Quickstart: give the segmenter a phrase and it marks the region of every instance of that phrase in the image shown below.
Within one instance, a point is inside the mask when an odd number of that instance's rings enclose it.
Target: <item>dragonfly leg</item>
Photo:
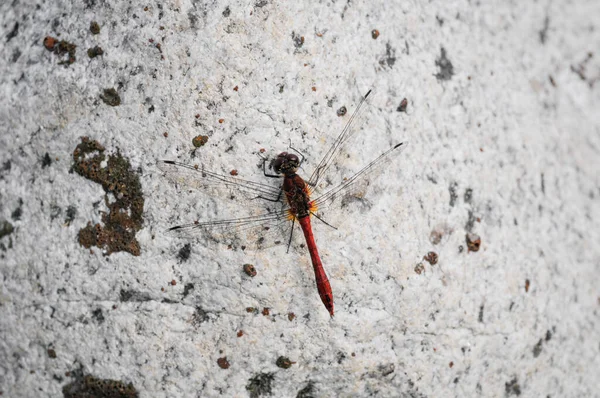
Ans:
[[[293,235],[293,232],[295,221],[297,219],[293,218],[292,221],[292,225],[290,233],[289,242],[288,240],[288,245],[286,253],[289,253],[289,248],[290,248]]]
[[[266,168],[266,163],[267,159],[261,155],[259,154],[263,161],[263,172],[265,177],[274,178],[280,178],[284,177],[282,175],[274,174],[268,174]]]
[[[290,141],[289,148],[291,149],[300,155],[301,159],[298,167],[301,167],[305,159],[305,157],[300,151],[295,148],[291,146],[291,138]]]
[[[334,229],[335,230],[339,229],[338,228],[332,225],[327,222],[321,217],[315,213],[311,212],[309,213],[314,216],[326,225]]]
[[[269,198],[261,196],[260,195],[252,199],[260,199],[265,200],[271,202],[279,202],[281,201],[282,193],[284,191],[280,190],[278,196],[275,198]]]

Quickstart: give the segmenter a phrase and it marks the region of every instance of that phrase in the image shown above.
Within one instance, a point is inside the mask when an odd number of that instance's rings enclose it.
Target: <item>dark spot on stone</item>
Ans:
[[[51,204],[50,207],[50,217],[51,221],[52,221],[58,217],[61,214],[62,210],[60,207],[54,204]]]
[[[547,330],[545,337],[545,341],[547,342],[548,341],[552,338],[552,334],[550,330]]]
[[[194,289],[194,284],[190,283],[187,283],[184,287],[183,296],[184,298],[188,296],[190,292]]]
[[[484,305],[483,303],[480,307],[479,311],[478,320],[479,322],[483,323],[484,309]]]
[[[44,168],[50,166],[52,162],[52,160],[47,152],[44,156],[42,159],[42,168]]]
[[[393,67],[396,61],[395,50],[391,45],[390,43],[386,43],[386,51],[383,57],[379,60],[380,65],[385,66],[386,64],[389,68]]]
[[[22,54],[21,50],[19,48],[15,48],[12,54],[11,58],[11,62],[13,63],[17,62],[20,57]]]
[[[256,2],[254,6],[257,8],[261,8],[267,5],[268,3],[268,1],[266,0],[260,0]]]
[[[100,32],[100,28],[99,24],[95,21],[92,21],[90,24],[90,32],[95,35],[99,34]]]
[[[246,386],[246,390],[249,392],[251,398],[257,398],[264,395],[271,395],[272,391],[272,384],[274,380],[274,373],[261,373],[251,378]]]
[[[222,13],[223,16],[227,18],[228,17],[230,16],[231,12],[230,8],[228,5]]]
[[[19,28],[19,24],[20,23],[16,22],[15,23],[12,30],[7,34],[6,38],[6,42],[8,42],[12,39],[17,36]]]
[[[104,53],[103,49],[99,46],[94,46],[96,47],[90,48],[87,51],[88,57],[92,59],[98,56],[100,56],[104,54]]]
[[[465,225],[465,230],[471,232],[473,228],[476,218],[471,210],[468,210],[468,217],[467,221]]]
[[[297,393],[296,398],[315,398],[315,391],[314,384],[310,380],[305,387]]]
[[[177,255],[177,258],[181,261],[186,261],[190,258],[191,252],[191,244],[189,243],[187,243],[180,249]]]
[[[134,290],[127,290],[121,289],[120,292],[119,298],[121,302],[141,302],[150,301],[151,297],[146,293],[139,292]]]
[[[436,66],[439,68],[439,72],[435,76],[439,81],[443,81],[450,80],[454,74],[453,70],[453,66],[451,62],[447,59],[446,55],[446,51],[443,46],[441,49],[441,54],[439,58],[435,62]]]
[[[276,361],[276,366],[277,366],[284,369],[288,369],[292,366],[293,362],[288,358],[283,356],[280,356]]]
[[[452,182],[449,187],[450,200],[449,203],[452,208],[455,204],[458,197],[456,190],[457,190],[458,185],[456,182]]]
[[[47,350],[48,357],[53,359],[57,358],[57,355],[54,349],[51,348]]]
[[[148,109],[148,113],[151,113],[155,111],[155,109],[154,105],[151,105]]]
[[[299,49],[300,48],[303,46],[305,40],[303,36],[299,35],[294,32],[292,32],[291,36],[294,43],[294,46]]]
[[[117,91],[113,88],[103,89],[103,94],[100,95],[100,97],[103,101],[106,104],[112,106],[117,106],[121,104],[121,100],[119,95]]]
[[[20,219],[22,215],[22,208],[23,202],[21,198],[19,198],[17,207],[11,214],[12,219],[15,221],[21,220]]]
[[[549,18],[547,15],[544,20],[543,28],[540,30],[539,34],[540,42],[544,45],[547,39],[547,34],[549,27]]]
[[[196,326],[197,326],[209,320],[209,318],[208,314],[202,307],[198,306],[197,306],[195,311],[193,315],[192,316],[192,323]]]
[[[533,355],[536,359],[539,356],[542,350],[542,347],[543,339],[540,339],[533,349]]]
[[[99,323],[103,323],[105,319],[101,308],[96,308],[92,313],[92,317]]]
[[[67,207],[65,221],[66,224],[70,224],[74,219],[77,213],[77,210],[75,206],[73,205],[71,205]]]
[[[381,365],[380,364],[378,368],[381,373],[382,376],[384,377],[394,373],[395,369],[395,365],[392,363],[389,364]]]
[[[465,203],[471,203],[473,191],[472,188],[467,188],[465,191],[464,195],[464,199]]]
[[[514,395],[518,396],[521,394],[521,390],[516,377],[515,377],[509,382],[505,383],[505,391],[506,395]]]
[[[545,186],[544,173],[541,173],[541,190],[544,195],[545,193]]]
[[[408,100],[405,98],[403,98],[400,104],[397,109],[398,112],[406,112],[408,103]]]
[[[12,233],[14,229],[12,224],[9,222],[5,220],[4,221],[0,221],[0,239]]]

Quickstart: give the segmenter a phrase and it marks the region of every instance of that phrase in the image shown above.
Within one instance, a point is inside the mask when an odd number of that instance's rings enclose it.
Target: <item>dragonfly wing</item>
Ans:
[[[192,223],[172,227],[167,230],[170,234],[187,238],[198,238],[235,247],[259,249],[287,243],[289,237],[288,233],[292,223],[289,219],[287,208],[279,211],[234,219],[227,219]]]
[[[346,144],[356,133],[360,128],[364,122],[365,111],[369,106],[373,97],[373,93],[370,89],[362,98],[357,107],[342,130],[313,172],[308,181],[309,186],[316,187],[322,180],[331,166],[335,163],[337,158]]]
[[[272,201],[281,200],[281,188],[231,176],[224,175],[207,170],[204,166],[192,165],[170,160],[162,160],[158,162],[158,168],[164,172],[165,176],[177,184],[182,184],[195,189],[206,190],[206,189],[221,190],[229,187],[229,191],[245,193],[249,199],[255,199],[260,198]]]
[[[379,156],[352,176],[346,179],[340,184],[316,198],[313,202],[317,207],[319,216],[335,205],[345,207],[343,206],[353,201],[360,201],[364,195],[366,187],[369,181],[367,177],[371,177],[376,173],[380,172],[386,168],[384,166],[388,165],[392,158],[399,155],[407,145],[406,143],[400,143],[386,151]]]

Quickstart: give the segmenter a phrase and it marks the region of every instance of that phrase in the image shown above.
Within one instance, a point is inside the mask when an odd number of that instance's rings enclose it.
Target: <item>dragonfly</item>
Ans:
[[[183,235],[192,235],[203,234],[230,237],[245,233],[248,239],[254,239],[259,246],[265,242],[265,235],[271,231],[281,231],[278,226],[291,224],[289,235],[288,250],[291,244],[294,226],[297,222],[302,230],[314,270],[316,285],[321,301],[332,318],[334,314],[334,301],[332,289],[319,254],[311,223],[312,216],[335,229],[318,211],[327,208],[338,198],[346,196],[360,181],[364,181],[366,176],[388,164],[392,157],[400,153],[406,146],[405,142],[398,143],[382,153],[353,175],[313,199],[314,193],[319,190],[319,185],[325,178],[351,137],[358,131],[360,115],[362,115],[371,95],[371,89],[361,99],[356,109],[341,132],[316,167],[308,180],[304,180],[298,173],[305,160],[304,156],[290,145],[290,149],[297,153],[283,152],[269,162],[269,171],[267,171],[267,159],[263,157],[262,162],[263,174],[267,177],[283,179],[279,187],[217,173],[201,167],[172,160],[161,160],[161,167],[172,180],[198,188],[219,186],[229,188],[235,192],[251,193],[251,201],[262,199],[276,204],[280,204],[280,208],[272,208],[255,215],[238,218],[202,221],[170,227],[168,231]],[[281,244],[281,237],[276,242]]]

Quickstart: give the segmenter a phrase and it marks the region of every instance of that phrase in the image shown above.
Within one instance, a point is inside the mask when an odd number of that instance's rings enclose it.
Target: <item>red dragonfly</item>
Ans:
[[[288,249],[291,243],[294,223],[298,222],[303,232],[314,269],[316,284],[321,300],[331,316],[334,316],[334,302],[331,286],[322,264],[312,230],[310,217],[314,216],[329,226],[335,229],[317,213],[317,209],[326,207],[337,198],[347,195],[350,188],[380,166],[385,165],[392,155],[398,154],[406,145],[402,143],[397,144],[384,152],[355,174],[344,180],[337,186],[327,191],[315,199],[311,199],[311,195],[341,152],[342,146],[357,132],[359,125],[357,120],[363,111],[371,93],[371,89],[362,99],[346,125],[318,165],[307,182],[296,173],[305,159],[296,149],[300,157],[293,153],[283,152],[270,162],[269,168],[277,174],[268,174],[266,167],[266,158],[262,163],[264,176],[283,179],[282,185],[277,187],[212,172],[206,169],[170,160],[163,160],[161,168],[176,181],[197,187],[204,186],[224,186],[237,191],[251,192],[253,199],[262,199],[283,205],[281,209],[277,210],[270,209],[257,215],[240,218],[198,222],[171,227],[169,231],[180,233],[193,232],[202,234],[229,233],[236,237],[242,232],[246,232],[249,239],[254,239],[259,246],[266,243],[265,233],[279,230],[273,227],[284,224],[291,225]],[[281,243],[281,239],[274,242]]]

